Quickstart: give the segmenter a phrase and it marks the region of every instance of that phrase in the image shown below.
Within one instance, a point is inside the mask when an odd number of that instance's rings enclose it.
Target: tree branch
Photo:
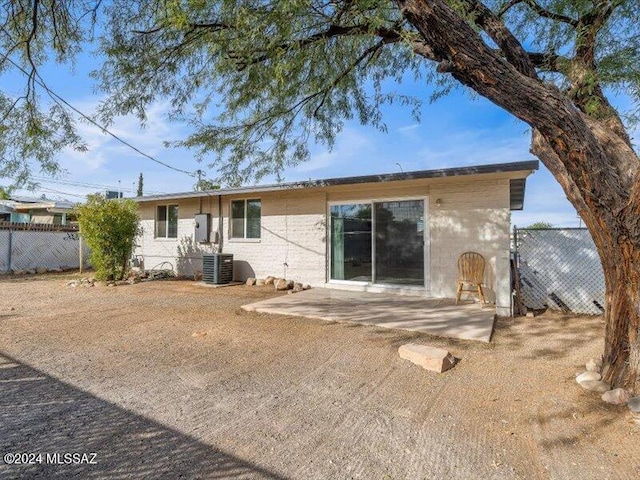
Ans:
[[[528,6],[541,17],[543,17],[570,25],[575,28],[578,28],[579,21],[568,16],[549,11],[540,5],[534,0],[510,0],[497,12],[497,16],[501,17],[509,10],[513,7],[519,4],[524,4]]]
[[[528,56],[532,64],[537,68],[543,71],[550,72],[561,73],[566,74],[567,66],[571,60],[560,55],[553,53],[528,52]]]
[[[516,67],[519,72],[532,78],[537,78],[537,73],[526,52],[519,41],[507,27],[501,19],[481,2],[477,0],[462,0],[462,4],[466,9],[468,13],[475,13],[474,23],[485,31],[499,47],[503,53],[507,61]]]
[[[325,30],[304,38],[278,45],[277,50],[287,50],[303,48],[316,42],[329,39],[335,37],[359,35],[370,35],[372,32],[370,26],[363,24],[348,26],[343,26],[332,24]],[[403,38],[401,30],[399,30],[401,22],[397,22],[393,27],[380,27],[374,30],[373,34],[382,39],[382,44],[400,42]],[[245,61],[239,53],[235,58],[239,58],[238,65],[238,69],[243,70],[249,66],[268,60],[271,56],[271,52],[266,52]],[[426,54],[426,49],[420,44],[413,46],[423,50]]]

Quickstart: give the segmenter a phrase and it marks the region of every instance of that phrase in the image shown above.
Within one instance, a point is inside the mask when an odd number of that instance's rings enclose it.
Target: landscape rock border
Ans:
[[[632,397],[632,393],[623,388],[616,388],[612,389],[610,385],[602,380],[603,357],[599,356],[588,360],[585,365],[585,371],[576,374],[576,382],[583,388],[590,391],[601,393],[601,399],[606,403],[617,406],[627,406],[632,416],[636,423],[640,424],[640,395]]]
[[[268,276],[264,279],[253,277],[246,278],[245,285],[248,286],[273,286],[276,291],[285,291],[290,294],[312,289],[311,285],[287,279],[280,277]]]

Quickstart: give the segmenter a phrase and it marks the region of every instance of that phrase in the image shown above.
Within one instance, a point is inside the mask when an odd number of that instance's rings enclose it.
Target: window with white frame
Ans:
[[[261,199],[243,199],[241,200],[233,200],[231,203],[231,226],[230,237],[238,239],[259,239],[261,228]]]
[[[156,209],[155,236],[158,238],[177,238],[178,234],[178,205],[158,205]]]

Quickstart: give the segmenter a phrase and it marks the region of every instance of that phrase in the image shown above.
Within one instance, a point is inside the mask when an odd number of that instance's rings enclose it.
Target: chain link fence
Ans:
[[[77,230],[65,231],[61,229],[42,229],[0,226],[0,272],[17,272],[35,270],[39,268],[52,269],[62,268],[63,269],[78,268],[80,261],[80,248],[82,248],[83,267],[86,267],[90,251],[86,245],[81,242]]]
[[[537,310],[546,308],[582,314],[601,315],[604,310],[605,283],[601,263],[595,246],[587,229],[583,228],[523,229],[514,228],[514,248],[520,283],[520,300],[529,309]]]

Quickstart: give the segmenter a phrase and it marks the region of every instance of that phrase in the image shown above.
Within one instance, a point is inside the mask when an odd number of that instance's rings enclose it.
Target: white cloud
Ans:
[[[103,170],[109,170],[110,164],[119,159],[131,158],[132,162],[152,162],[145,158],[95,125],[81,118],[77,124],[79,133],[87,145],[88,149],[85,153],[68,149],[62,152],[59,159],[62,166],[75,176],[99,172]],[[132,115],[116,118],[113,124],[106,128],[113,134],[150,156],[162,156],[161,160],[170,162],[173,150],[165,148],[163,142],[186,135],[184,126],[169,122],[166,117],[167,103],[158,103],[151,106],[147,111],[147,119],[143,128],[138,119]],[[94,100],[74,102],[74,106],[87,115],[92,115],[101,99]]]

